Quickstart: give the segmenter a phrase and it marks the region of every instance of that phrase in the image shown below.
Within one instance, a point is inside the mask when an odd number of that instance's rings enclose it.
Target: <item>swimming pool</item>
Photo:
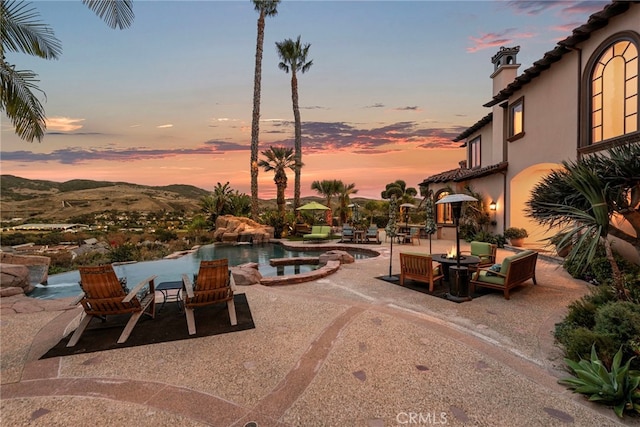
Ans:
[[[251,262],[259,263],[259,272],[265,277],[269,277],[278,275],[277,268],[269,266],[269,260],[273,258],[280,258],[310,256],[317,256],[326,251],[326,248],[301,251],[288,249],[279,244],[249,245],[237,245],[215,244],[200,247],[197,251],[176,259],[166,259],[117,265],[113,267],[119,277],[126,277],[130,288],[151,275],[157,275],[156,284],[169,281],[180,281],[182,274],[192,275],[198,271],[200,260],[210,260],[224,258],[229,259],[229,265],[234,266]],[[76,270],[68,272],[49,276],[47,285],[37,285],[35,290],[28,296],[41,299],[52,299],[63,298],[77,295],[81,292],[78,283],[80,273]],[[349,250],[350,254],[357,260],[371,257],[371,254]],[[296,266],[295,273],[310,271],[318,267],[313,265]],[[294,266],[287,266],[284,271],[285,275],[294,274]]]

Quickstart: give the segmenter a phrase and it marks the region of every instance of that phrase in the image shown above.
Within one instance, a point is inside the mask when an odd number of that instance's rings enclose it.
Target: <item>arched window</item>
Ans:
[[[583,146],[588,146],[605,142],[614,142],[618,139],[631,134],[637,133],[639,129],[639,83],[638,36],[634,32],[628,36],[619,36],[615,39],[607,41],[596,53],[590,62],[587,75],[589,79],[587,86],[589,106],[587,121],[589,125],[585,132]]]
[[[446,203],[442,204],[435,204],[436,210],[436,224],[453,224],[453,217],[450,203]],[[446,196],[450,194],[447,190],[441,190],[440,192],[436,193],[435,198],[436,202]]]

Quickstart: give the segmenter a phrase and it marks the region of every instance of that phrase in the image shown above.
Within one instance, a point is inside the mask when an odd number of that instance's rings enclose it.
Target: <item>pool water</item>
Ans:
[[[277,268],[269,266],[269,260],[273,258],[286,258],[306,256],[317,256],[324,251],[292,251],[278,244],[269,244],[253,246],[249,245],[226,245],[217,244],[204,246],[192,253],[176,259],[167,259],[118,265],[113,267],[118,277],[126,277],[130,289],[143,280],[152,275],[156,275],[155,284],[170,281],[180,281],[183,273],[192,276],[197,272],[201,260],[210,260],[224,258],[229,259],[229,265],[234,266],[250,262],[258,263],[260,272],[265,278],[278,275]],[[75,270],[68,272],[49,276],[47,285],[38,285],[29,296],[41,299],[54,299],[75,296],[81,293],[78,283],[80,279],[79,271]],[[317,268],[314,264],[297,266],[286,266],[284,270],[285,275],[307,272]],[[370,257],[371,255],[355,251],[350,253],[356,259],[362,259]]]

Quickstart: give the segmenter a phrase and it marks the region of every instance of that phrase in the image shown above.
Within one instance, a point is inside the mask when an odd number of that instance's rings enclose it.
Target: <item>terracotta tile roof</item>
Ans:
[[[477,169],[466,169],[458,168],[440,173],[429,177],[419,184],[421,186],[427,186],[432,183],[459,182],[465,181],[476,178],[479,178],[497,173],[507,170],[508,166],[508,162],[503,162]]]
[[[492,121],[492,113],[490,113],[484,117],[456,137],[453,141],[456,142],[463,140]],[[466,142],[461,146],[462,147],[466,147]]]
[[[573,30],[572,35],[559,42],[555,49],[545,53],[543,57],[526,70],[504,89],[494,96],[492,100],[484,105],[486,107],[491,107],[503,101],[508,99],[511,95],[551,66],[555,62],[561,59],[563,55],[571,51],[571,49],[580,43],[590,38],[592,33],[606,26],[610,19],[627,11],[632,3],[640,3],[640,1],[616,1],[614,0],[602,10],[591,15],[587,23]]]

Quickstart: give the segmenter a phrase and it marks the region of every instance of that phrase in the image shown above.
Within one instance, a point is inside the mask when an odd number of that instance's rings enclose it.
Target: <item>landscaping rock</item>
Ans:
[[[328,261],[333,260],[338,261],[342,264],[349,264],[355,262],[354,257],[345,251],[339,250],[332,250],[324,253],[319,256],[319,265],[326,265]]]
[[[248,263],[229,268],[232,274],[236,285],[241,286],[259,284],[262,279],[262,275],[258,270],[258,263]]]
[[[0,288],[0,298],[13,296],[16,295],[24,294],[24,291],[22,287],[4,287]]]
[[[35,287],[31,285],[30,279],[29,268],[24,265],[20,265],[0,263],[0,288],[9,288],[18,287],[22,289],[24,293],[32,292]]]

